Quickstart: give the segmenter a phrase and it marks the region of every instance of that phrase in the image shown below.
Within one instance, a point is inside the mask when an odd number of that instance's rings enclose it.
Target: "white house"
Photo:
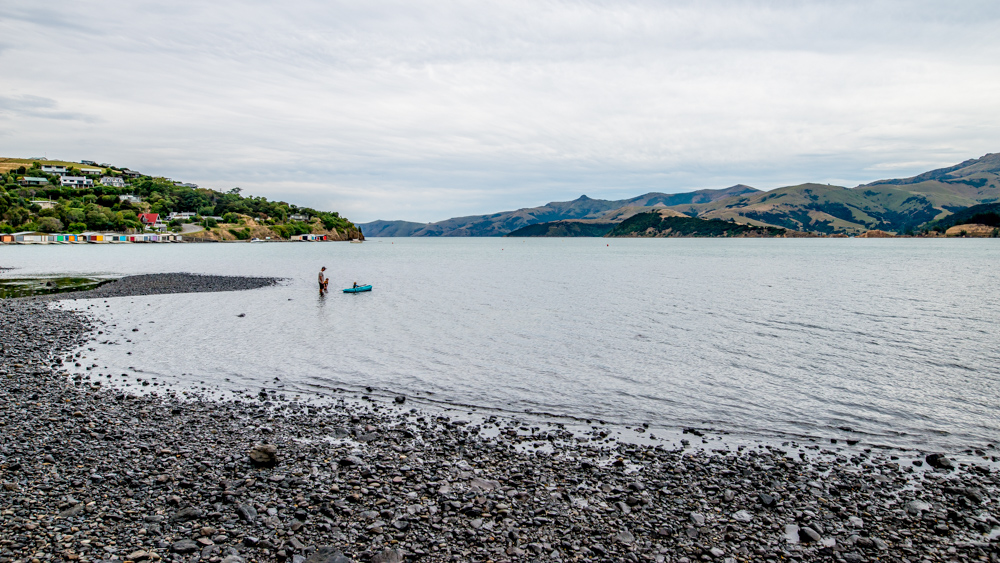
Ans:
[[[60,179],[61,186],[82,187],[90,187],[94,185],[94,183],[92,179],[80,176],[62,176]]]
[[[292,214],[291,216],[290,214],[290,219],[294,221],[301,221],[305,222],[310,220],[308,215],[300,214]]]
[[[119,201],[126,201],[130,203],[138,203],[142,201],[140,197],[130,194],[125,195],[119,195]],[[125,187],[123,186],[116,186],[119,187]]]
[[[80,170],[82,174],[93,176],[102,174],[103,170],[96,168],[81,168]]]
[[[43,209],[51,209],[55,207],[55,202],[48,200],[32,200],[31,203],[38,205]]]
[[[100,179],[100,184],[107,186],[123,188],[126,186],[123,178],[119,177],[105,176]]]
[[[197,215],[193,212],[171,212],[168,216],[168,221],[179,220],[184,220],[191,219]]]
[[[48,180],[46,178],[38,177],[26,177],[21,178],[20,183],[25,186],[38,185],[43,185],[48,184]]]
[[[42,165],[41,168],[42,172],[45,173],[63,175],[68,173],[68,169],[64,166],[46,165]]]

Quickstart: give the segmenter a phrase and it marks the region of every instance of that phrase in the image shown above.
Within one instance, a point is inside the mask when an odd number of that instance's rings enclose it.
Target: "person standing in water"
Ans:
[[[318,276],[319,288],[320,294],[322,295],[326,289],[326,279],[324,273],[326,269],[325,266],[321,268]]]

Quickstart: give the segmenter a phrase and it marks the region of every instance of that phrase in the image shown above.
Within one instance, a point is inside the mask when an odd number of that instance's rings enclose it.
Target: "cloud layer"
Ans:
[[[766,189],[810,180],[852,185],[884,177],[904,176],[1000,150],[1000,36],[996,33],[1000,4],[983,0],[946,6],[939,2],[526,2],[245,2],[54,2],[12,2],[0,23],[0,152],[4,156],[39,156],[107,161],[224,190],[237,185],[255,194],[339,210],[356,221],[396,218],[425,221],[539,204],[579,196],[618,198],[654,190],[670,192],[743,183]]]

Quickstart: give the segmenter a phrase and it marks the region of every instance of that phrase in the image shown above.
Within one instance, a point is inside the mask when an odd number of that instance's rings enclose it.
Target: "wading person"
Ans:
[[[326,279],[324,273],[327,267],[322,267],[318,275],[319,289],[321,295],[326,289]]]

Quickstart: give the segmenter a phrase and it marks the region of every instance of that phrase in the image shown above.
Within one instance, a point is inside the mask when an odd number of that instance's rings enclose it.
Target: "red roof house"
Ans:
[[[152,213],[144,213],[138,215],[139,219],[142,223],[147,225],[154,224],[158,222],[158,214]]]

